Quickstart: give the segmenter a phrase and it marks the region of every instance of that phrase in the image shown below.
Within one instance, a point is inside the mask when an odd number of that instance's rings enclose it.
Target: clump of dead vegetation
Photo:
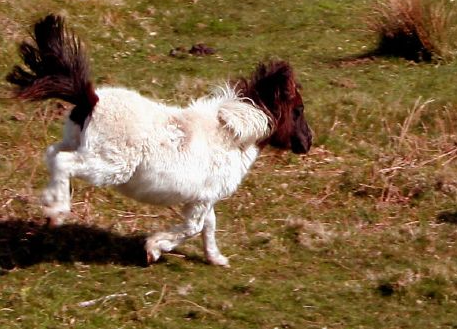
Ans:
[[[457,176],[455,168],[457,157],[457,132],[455,124],[457,118],[455,105],[449,104],[443,104],[433,100],[423,100],[419,97],[414,104],[409,108],[405,117],[399,118],[400,122],[385,122],[384,128],[390,141],[385,147],[380,148],[373,161],[369,161],[364,169],[359,171],[349,170],[342,173],[339,182],[339,189],[346,192],[351,191],[356,197],[367,197],[377,201],[377,207],[389,204],[414,204],[437,192],[451,200],[457,200]]]
[[[455,6],[452,2],[442,0],[438,1],[426,0],[378,0],[374,6],[374,13],[368,20],[369,29],[376,33],[379,37],[378,45],[376,51],[378,55],[396,56],[416,61],[449,60],[454,59],[456,52],[456,47],[454,34],[456,27],[456,13]]]
[[[454,178],[452,174],[452,164],[457,158],[457,132],[453,123],[455,120],[454,107],[449,105],[434,107],[429,106],[435,101],[431,100],[422,101],[420,97],[408,112],[407,116],[398,128],[399,132],[393,135],[390,149],[378,159],[377,165],[382,167],[377,170],[383,182],[382,200],[387,201],[393,198],[397,200],[402,199],[407,202],[424,194],[427,189],[436,189],[447,194],[453,194],[450,188],[454,183]],[[445,193],[447,188],[450,193]],[[434,176],[434,180],[428,176]]]
[[[330,224],[317,221],[312,221],[296,218],[286,220],[286,225],[288,229],[294,236],[294,240],[300,245],[305,247],[310,250],[317,251],[331,246],[340,239],[347,238],[350,234],[350,232],[342,232],[333,228]]]

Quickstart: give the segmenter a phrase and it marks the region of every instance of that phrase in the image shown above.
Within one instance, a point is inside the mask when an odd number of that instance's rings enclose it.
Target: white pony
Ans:
[[[125,195],[142,202],[165,205],[182,204],[185,222],[169,231],[156,233],[147,238],[145,246],[148,262],[156,261],[163,252],[168,252],[190,237],[202,232],[206,258],[212,264],[228,266],[228,259],[220,253],[215,240],[216,221],[214,206],[216,202],[234,193],[263,146],[267,144],[292,150],[297,153],[307,153],[311,144],[311,134],[303,115],[303,104],[290,67],[286,62],[273,62],[267,65],[261,64],[250,80],[241,79],[234,88],[227,84],[212,95],[195,101],[185,108],[168,106],[141,96],[137,92],[121,88],[104,87],[95,89],[89,79],[88,60],[78,39],[65,28],[63,17],[49,15],[34,25],[34,44],[23,42],[19,49],[28,71],[16,65],[6,79],[17,86],[14,96],[21,99],[36,100],[59,98],[75,105],[65,125],[63,140],[47,148],[46,157],[51,180],[43,193],[43,207],[51,225],[61,225],[71,209],[70,190],[70,177],[77,177],[97,186],[112,186]]]

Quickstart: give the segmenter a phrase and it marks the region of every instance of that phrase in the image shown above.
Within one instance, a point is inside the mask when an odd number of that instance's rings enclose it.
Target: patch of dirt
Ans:
[[[457,211],[448,211],[444,212],[441,212],[437,217],[437,222],[441,223],[445,223],[457,225]]]
[[[177,58],[184,58],[188,56],[188,55],[199,56],[205,56],[212,55],[216,53],[216,49],[206,46],[208,45],[201,43],[197,43],[199,44],[194,45],[188,50],[184,47],[183,46],[177,47],[169,51],[169,56]]]
[[[358,66],[371,64],[376,58],[375,56],[370,54],[371,55],[365,55],[350,57],[348,57],[336,60],[332,63],[332,66],[340,68],[345,68]]]
[[[23,36],[22,31],[23,31],[23,27],[18,23],[14,20],[6,16],[0,14],[0,31],[2,31],[2,35],[7,41],[16,42],[17,42],[21,40]]]

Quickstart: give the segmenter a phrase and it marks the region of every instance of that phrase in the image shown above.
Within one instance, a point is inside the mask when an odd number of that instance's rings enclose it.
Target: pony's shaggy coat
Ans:
[[[215,91],[211,96],[194,101],[186,109],[168,106],[141,96],[137,92],[121,88],[106,87],[94,89],[89,79],[87,60],[78,39],[65,29],[63,19],[50,14],[35,25],[34,37],[36,46],[24,42],[19,49],[29,72],[16,65],[6,79],[17,86],[15,97],[33,100],[60,98],[75,105],[65,125],[63,140],[47,148],[46,157],[51,179],[43,194],[44,211],[53,225],[59,225],[70,211],[70,177],[77,177],[98,186],[113,186],[122,193],[141,202],[166,205],[182,204],[185,222],[169,231],[155,233],[147,239],[145,246],[149,261],[157,260],[163,252],[170,251],[185,240],[201,232],[203,236],[205,255],[211,264],[228,265],[228,259],[221,254],[216,244],[215,235],[216,223],[214,204],[219,200],[229,196],[235,191],[255,160],[261,147],[268,143],[302,153],[308,151],[311,143],[311,135],[303,115],[303,104],[289,65],[283,61],[261,66],[250,80],[240,80],[236,88],[227,85]]]

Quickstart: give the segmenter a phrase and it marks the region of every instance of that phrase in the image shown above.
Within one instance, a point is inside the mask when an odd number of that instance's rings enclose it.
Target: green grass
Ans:
[[[125,86],[170,103],[182,104],[206,93],[218,82],[250,73],[258,61],[273,57],[290,60],[303,87],[307,118],[315,133],[315,146],[306,157],[266,149],[235,195],[217,204],[218,240],[222,251],[232,259],[230,270],[205,264],[199,239],[193,239],[153,266],[145,267],[141,242],[144,235],[177,222],[175,210],[144,205],[126,199],[108,189],[98,189],[74,180],[74,216],[69,225],[55,230],[45,228],[39,205],[40,192],[48,177],[41,158],[46,146],[59,138],[66,107],[55,102],[28,104],[0,101],[0,328],[433,328],[456,328],[455,309],[457,301],[457,171],[456,84],[457,63],[419,64],[395,58],[360,58],[375,47],[376,37],[363,25],[372,4],[364,0],[276,1],[135,1],[131,0],[41,1],[39,8],[27,0],[0,1],[0,71],[3,77],[17,60],[16,46],[34,20],[50,12],[63,13],[88,47],[92,61],[95,82]],[[181,46],[188,48],[200,41],[217,50],[216,56],[174,58],[167,55],[171,49]],[[82,307],[80,302],[95,300],[92,306]],[[2,80],[0,87],[5,91],[8,85]]]

